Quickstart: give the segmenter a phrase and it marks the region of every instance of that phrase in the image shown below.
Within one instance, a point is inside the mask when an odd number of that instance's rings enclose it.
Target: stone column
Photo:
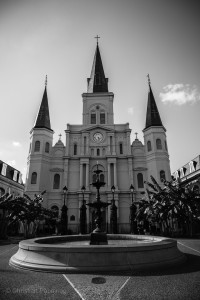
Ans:
[[[80,163],[80,190],[82,188],[83,182],[83,165],[81,161]]]
[[[117,174],[116,161],[114,164],[114,186],[117,187]]]
[[[86,165],[86,189],[89,190],[89,161]]]
[[[111,184],[110,183],[110,178],[111,180],[110,176],[111,178],[110,173],[110,163],[108,163],[108,175],[107,184],[109,188]]]

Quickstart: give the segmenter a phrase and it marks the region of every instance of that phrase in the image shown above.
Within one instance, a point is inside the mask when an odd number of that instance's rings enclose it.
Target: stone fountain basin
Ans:
[[[108,245],[89,245],[90,235],[57,236],[53,237],[38,238],[26,240],[20,242],[18,252],[10,259],[9,264],[14,267],[36,271],[63,273],[84,273],[97,272],[120,271],[140,270],[147,269],[173,266],[181,263],[185,261],[185,257],[183,253],[178,250],[176,241],[168,238],[143,235],[137,235],[107,234]]]

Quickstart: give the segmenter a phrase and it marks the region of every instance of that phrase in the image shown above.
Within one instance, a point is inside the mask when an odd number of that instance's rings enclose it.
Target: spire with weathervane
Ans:
[[[40,106],[39,111],[37,115],[36,120],[34,127],[35,128],[45,128],[51,130],[52,130],[51,128],[49,112],[48,102],[47,89],[47,74],[46,76],[45,83],[45,87],[43,96],[42,101]]]
[[[97,37],[95,37],[97,40],[96,52],[95,53],[93,64],[91,74],[89,79],[88,77],[88,87],[87,92],[90,93],[103,93],[108,92],[108,78],[105,78],[105,76],[102,62],[99,48],[98,41],[99,37],[100,38],[97,34]]]
[[[152,126],[163,126],[160,116],[155,100],[151,87],[150,77],[148,73],[147,77],[148,77],[149,90],[148,97],[147,111],[146,116],[146,122],[145,129],[146,129]]]

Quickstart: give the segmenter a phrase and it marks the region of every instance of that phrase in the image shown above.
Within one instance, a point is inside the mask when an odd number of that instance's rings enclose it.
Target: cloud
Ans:
[[[12,145],[15,147],[21,147],[21,146],[20,142],[14,141],[13,140]]]
[[[194,85],[192,86],[188,84],[169,84],[163,88],[164,92],[160,94],[161,101],[165,103],[173,103],[178,105],[182,105],[187,103],[191,103],[192,104],[200,100],[200,94],[196,86]]]
[[[16,166],[16,161],[14,160],[8,160],[6,163],[11,166],[13,167]]]
[[[128,114],[133,115],[134,111],[133,107],[129,107],[128,110]]]

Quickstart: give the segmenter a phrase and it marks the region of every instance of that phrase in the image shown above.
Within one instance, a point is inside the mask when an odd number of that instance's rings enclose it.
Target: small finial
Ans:
[[[47,76],[46,74],[45,83],[45,87],[47,87]]]
[[[150,77],[148,73],[147,75],[149,87],[151,84]]]
[[[135,133],[136,137],[136,141],[138,138],[137,137],[138,133],[136,131]]]
[[[98,44],[98,39],[101,38],[97,35],[95,38],[97,39],[97,46]]]
[[[62,134],[59,134],[59,140],[61,140]]]

